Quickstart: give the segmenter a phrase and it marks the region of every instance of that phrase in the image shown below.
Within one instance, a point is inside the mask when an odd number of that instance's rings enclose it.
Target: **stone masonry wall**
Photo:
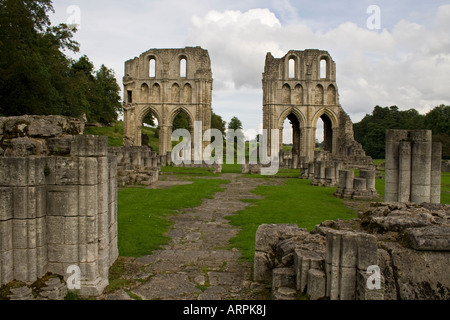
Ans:
[[[119,186],[124,186],[130,184],[137,184],[148,185],[152,184],[158,180],[161,165],[161,161],[165,161],[165,159],[158,155],[148,147],[144,146],[131,146],[129,147],[112,147],[108,148],[108,153],[115,156],[117,160],[117,176]]]
[[[385,201],[390,201],[424,203],[422,202],[440,203],[441,177],[441,170],[442,144],[439,142],[432,142],[432,130],[387,130],[386,135],[385,196]]]
[[[99,295],[108,283],[108,270],[118,256],[117,239],[117,165],[115,157],[108,154],[106,137],[78,135],[72,136],[78,132],[58,131],[58,124],[52,123],[48,129],[57,132],[49,137],[37,134],[34,138],[7,136],[0,137],[0,145],[8,146],[4,149],[16,156],[18,150],[10,147],[19,139],[29,139],[35,146],[37,141],[43,150],[32,155],[33,149],[25,156],[0,157],[0,285],[4,285],[14,280],[30,283],[43,276],[48,272],[61,275],[67,280],[72,274],[66,272],[69,266],[80,267],[81,294],[85,296]],[[16,127],[24,118],[14,120],[10,127]],[[11,118],[0,118],[0,125],[9,122]],[[38,121],[50,123],[49,118],[43,117]],[[25,127],[31,127],[30,122]]]
[[[259,282],[271,284],[273,300],[292,300],[303,294],[312,300],[320,299],[345,300],[450,300],[450,279],[447,272],[450,261],[450,205],[426,204],[420,205],[384,202],[373,204],[362,212],[359,219],[330,221],[323,222],[310,232],[295,225],[261,225],[256,232],[254,264],[254,279]]]

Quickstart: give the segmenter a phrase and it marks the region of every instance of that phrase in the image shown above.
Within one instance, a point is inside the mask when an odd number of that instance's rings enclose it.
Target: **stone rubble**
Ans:
[[[443,300],[450,299],[450,279],[447,274],[450,257],[450,205],[381,202],[373,204],[360,214],[360,219],[330,221],[326,221],[316,226],[315,230],[309,232],[294,225],[262,225],[257,230],[254,264],[254,280],[263,283],[271,281],[273,299],[289,300],[296,296],[305,296],[310,299],[353,300],[395,300],[434,299]],[[367,285],[373,266],[378,266],[380,271],[380,287],[372,290]],[[285,295],[280,292],[290,292]],[[291,293],[294,288],[296,294]]]

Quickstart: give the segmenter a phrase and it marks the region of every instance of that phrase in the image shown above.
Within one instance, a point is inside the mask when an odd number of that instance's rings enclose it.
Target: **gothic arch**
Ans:
[[[182,103],[192,103],[192,86],[188,83],[186,83],[183,87],[183,96]]]
[[[312,124],[315,128],[317,125],[317,123],[320,117],[321,119],[322,115],[326,115],[331,121],[333,127],[337,127],[338,125],[338,116],[330,109],[326,107],[324,107],[320,109],[313,115],[312,120]]]
[[[207,50],[197,47],[187,47],[179,49],[151,49],[143,53],[138,57],[125,61],[125,75],[123,79],[124,91],[124,145],[130,145],[141,146],[141,134],[142,122],[146,114],[150,112],[157,118],[159,127],[159,153],[165,155],[172,150],[171,131],[173,120],[178,112],[183,111],[187,116],[192,126],[197,121],[202,123],[202,134],[210,128],[211,116],[212,82],[213,84],[210,58]],[[150,75],[150,60],[154,60],[154,75]],[[186,59],[186,71],[182,70],[181,60]],[[197,97],[202,97],[199,102]]]
[[[156,118],[158,122],[159,125],[161,125],[161,121],[162,117],[157,108],[156,108],[151,105],[146,105],[145,107],[141,109],[141,111],[137,116],[137,122],[141,124],[142,124],[143,121],[145,117],[148,113],[152,113]]]
[[[315,115],[313,119],[313,123],[314,128],[317,128],[317,123],[319,120],[319,118],[322,119],[324,126],[324,150],[326,151],[333,152],[336,148],[336,134],[335,129],[337,126],[338,120],[337,122],[337,117],[330,109],[325,107],[319,110]]]
[[[154,83],[152,86],[151,91],[151,102],[154,103],[160,103],[161,101],[161,87],[158,83]]]
[[[174,103],[179,103],[180,101],[180,88],[178,84],[176,83],[174,83],[171,88],[171,102]]]
[[[149,86],[145,82],[141,85],[140,96],[140,101],[143,102],[148,102],[149,100]]]
[[[303,105],[303,98],[304,94],[303,92],[303,88],[301,84],[297,84],[294,89],[293,94],[293,104],[296,105]]]
[[[326,104],[329,105],[335,105],[336,103],[336,89],[334,85],[332,84],[330,84],[327,89],[326,100]]]
[[[291,104],[291,89],[290,85],[286,83],[286,84],[283,85],[281,92],[282,97],[281,100],[282,100],[281,103],[284,104]]]
[[[299,121],[300,127],[305,127],[306,125],[306,120],[304,115],[298,108],[294,107],[289,107],[282,111],[277,121],[277,127],[282,129],[285,119],[291,114],[295,115]]]
[[[182,106],[173,110],[170,114],[168,118],[169,120],[169,125],[172,126],[173,124],[173,122],[178,114],[182,112],[187,116],[191,129],[194,125],[194,117],[190,111],[186,107]]]
[[[317,84],[314,91],[314,104],[319,105],[323,105],[324,103],[324,90],[322,85],[321,84]]]

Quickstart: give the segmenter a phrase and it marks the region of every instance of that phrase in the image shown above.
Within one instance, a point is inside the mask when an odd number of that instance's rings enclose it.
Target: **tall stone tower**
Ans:
[[[269,130],[273,129],[280,130],[280,141],[270,141],[270,135],[268,135],[269,151],[272,143],[279,143],[281,151],[283,137],[282,132],[285,119],[289,119],[292,125],[293,133],[293,144],[292,155],[298,158],[298,163],[311,163],[314,159],[317,121],[322,118],[324,125],[324,149],[336,157],[347,157],[356,154],[365,157],[365,153],[353,137],[353,127],[350,119],[340,106],[338,90],[336,82],[336,65],[328,52],[315,49],[309,49],[303,51],[291,50],[283,57],[278,59],[273,57],[271,53],[267,53],[263,78],[263,128]]]
[[[141,145],[141,131],[143,119],[148,113],[152,113],[157,119],[159,126],[159,154],[165,154],[173,149],[171,139],[173,121],[179,112],[184,112],[189,120],[192,134],[194,127],[194,121],[202,121],[202,134],[210,128],[211,116],[212,83],[213,83],[210,58],[207,50],[197,47],[188,47],[180,49],[152,49],[143,53],[138,57],[125,62],[125,75],[123,79],[124,91],[124,145]]]

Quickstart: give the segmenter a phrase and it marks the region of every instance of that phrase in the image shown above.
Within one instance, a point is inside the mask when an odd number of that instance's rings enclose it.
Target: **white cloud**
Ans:
[[[437,103],[450,102],[450,93],[448,89],[450,70],[450,6],[442,6],[438,8],[434,22],[430,27],[406,20],[399,20],[390,31],[386,29],[376,31],[359,26],[352,22],[346,22],[326,31],[314,30],[300,20],[283,25],[269,9],[253,9],[246,12],[234,11],[212,11],[202,17],[198,16],[192,19],[188,43],[198,43],[208,49],[212,58],[215,86],[216,90],[230,89],[261,88],[261,76],[264,66],[264,59],[267,52],[271,52],[275,57],[281,57],[290,49],[301,50],[311,48],[328,50],[337,64],[337,81],[340,91],[341,104],[346,111],[352,115],[353,120],[359,121],[366,113],[370,113],[375,105],[397,105],[402,109],[416,108],[424,113]],[[280,1],[287,9],[290,4],[285,1]]]
[[[186,46],[201,46],[210,52],[214,82],[213,108],[228,121],[235,114],[241,119],[245,128],[259,128],[262,117],[262,88],[261,81],[266,53],[270,52],[276,57],[281,57],[292,49],[300,50],[315,48],[329,51],[337,65],[337,79],[341,104],[354,121],[358,121],[376,105],[387,106],[397,104],[401,109],[414,108],[424,112],[441,103],[450,104],[450,98],[450,5],[429,5],[424,2],[413,5],[393,5],[391,1],[380,2],[383,30],[368,30],[365,25],[366,5],[360,2],[351,7],[334,2],[316,2],[280,0],[227,2],[214,0],[180,1],[176,0],[158,1],[136,0],[128,2],[117,1],[60,0],[54,4],[57,13],[51,19],[56,23],[63,22],[67,19],[66,8],[73,4],[80,6],[82,27],[75,37],[81,44],[81,50],[99,67],[102,63],[115,70],[120,85],[125,61],[151,48],[176,48]]]
[[[281,24],[274,14],[267,9],[252,9],[245,12],[228,10],[223,12],[211,11],[203,17],[196,17],[192,18],[190,34],[186,42],[191,45],[200,45],[208,50],[211,57],[216,89],[260,88],[261,84],[261,75],[263,71],[266,52],[274,49],[278,51],[278,44],[269,35],[281,29]]]

